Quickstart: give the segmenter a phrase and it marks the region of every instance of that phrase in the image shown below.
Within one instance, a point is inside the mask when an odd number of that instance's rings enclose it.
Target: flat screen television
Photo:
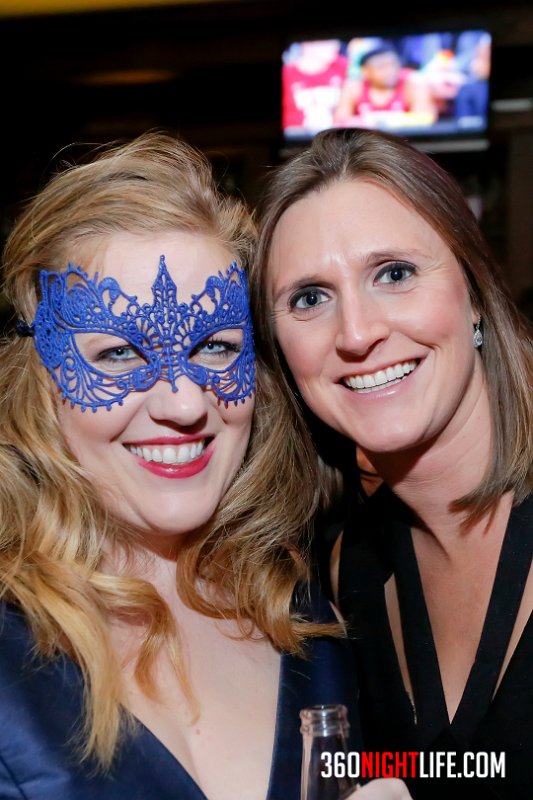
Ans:
[[[356,36],[344,38],[320,38],[289,41],[283,53],[281,70],[282,106],[281,122],[283,142],[288,143],[307,142],[320,130],[333,127],[360,127],[383,130],[409,138],[448,139],[483,135],[488,130],[492,36],[488,30],[471,29],[442,32],[428,32],[386,36]]]

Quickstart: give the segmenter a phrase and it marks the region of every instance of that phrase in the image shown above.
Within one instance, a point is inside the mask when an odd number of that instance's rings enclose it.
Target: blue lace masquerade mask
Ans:
[[[36,348],[43,364],[49,371],[65,399],[81,406],[82,411],[120,403],[130,392],[147,390],[158,380],[168,380],[174,392],[179,391],[176,382],[181,375],[215,393],[224,403],[244,401],[255,391],[255,358],[245,274],[234,261],[225,272],[208,278],[204,290],[191,298],[191,302],[178,302],[176,286],[161,255],[157,277],[152,286],[153,304],[139,304],[136,296],[126,295],[114,278],[93,278],[71,263],[64,273],[40,271],[41,297],[34,320],[27,332],[33,334]]]

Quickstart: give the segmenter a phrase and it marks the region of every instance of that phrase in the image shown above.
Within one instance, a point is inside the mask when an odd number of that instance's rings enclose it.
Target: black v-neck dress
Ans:
[[[489,605],[475,660],[454,720],[449,721],[433,637],[412,541],[408,510],[384,485],[364,505],[354,508],[344,529],[339,572],[339,607],[349,623],[358,672],[360,716],[366,751],[454,752],[459,773],[465,752],[505,754],[505,777],[420,778],[407,782],[415,799],[467,797],[471,800],[497,798],[504,800],[533,800],[533,621],[529,619],[497,690],[497,683],[531,563],[533,548],[533,501],[531,497],[512,510],[503,543]],[[404,687],[386,608],[384,585],[393,572],[396,578],[406,657],[413,690],[414,706]],[[478,763],[483,769],[486,759],[482,755]],[[473,768],[476,760],[467,762]]]

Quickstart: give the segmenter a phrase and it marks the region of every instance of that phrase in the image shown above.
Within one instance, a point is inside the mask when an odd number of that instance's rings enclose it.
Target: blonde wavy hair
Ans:
[[[467,520],[475,518],[491,508],[505,492],[512,490],[517,503],[533,490],[533,345],[530,327],[514,303],[504,274],[494,258],[458,183],[429,156],[399,137],[380,132],[358,129],[336,129],[317,134],[311,145],[274,170],[268,177],[257,212],[259,234],[257,250],[250,276],[251,300],[255,321],[259,353],[273,375],[284,382],[287,393],[294,394],[294,385],[276,342],[267,284],[270,247],[277,224],[284,212],[296,202],[311,193],[319,193],[339,181],[364,180],[386,189],[426,220],[448,246],[461,266],[472,304],[481,316],[484,343],[481,352],[490,401],[493,431],[492,459],[480,484],[469,494],[456,500],[456,507],[465,511]],[[343,484],[343,473],[353,477],[343,464],[340,471],[321,457],[314,440],[307,454],[321,474],[320,483],[324,488],[320,506],[326,508]],[[308,425],[303,410],[298,424]]]
[[[91,479],[71,454],[57,420],[58,394],[46,369],[41,365],[31,339],[14,336],[4,342],[0,351],[0,596],[22,608],[33,633],[37,652],[48,659],[66,651],[79,664],[85,680],[86,712],[78,743],[81,759],[91,759],[103,769],[109,766],[131,719],[122,706],[121,666],[110,642],[109,623],[114,615],[145,624],[145,634],[136,665],[136,678],[147,693],[155,692],[150,670],[163,643],[167,646],[186,688],[188,683],[180,657],[179,635],[168,608],[151,583],[129,577],[105,574],[101,568],[103,544],[111,540],[126,550],[136,545],[136,535],[106,510]],[[38,300],[39,270],[65,270],[69,260],[78,263],[113,234],[184,230],[214,237],[231,251],[244,269],[248,267],[255,242],[255,228],[245,204],[216,190],[210,163],[203,154],[169,133],[154,130],[128,142],[111,143],[93,152],[88,162],[62,166],[20,214],[4,249],[4,291],[17,316],[31,323]],[[188,606],[210,617],[236,619],[244,637],[257,627],[280,650],[303,653],[306,638],[336,629],[313,624],[292,609],[295,588],[309,576],[306,564],[306,524],[317,503],[312,465],[300,449],[292,404],[275,379],[258,362],[258,382],[251,443],[244,464],[214,516],[200,534],[187,539],[177,563],[176,588]]]

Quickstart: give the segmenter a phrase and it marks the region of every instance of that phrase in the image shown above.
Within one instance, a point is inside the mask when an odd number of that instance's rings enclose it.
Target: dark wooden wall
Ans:
[[[491,93],[494,101],[533,99],[533,5],[529,2],[449,2],[445,4],[416,0],[385,12],[380,4],[347,3],[340,0],[309,2],[302,0],[240,0],[131,10],[9,18],[0,16],[1,109],[0,148],[2,163],[0,186],[0,235],[5,235],[20,203],[40,185],[59,158],[73,156],[88,145],[135,134],[156,127],[176,131],[208,153],[227,188],[242,192],[252,205],[257,198],[265,172],[280,159],[280,58],[291,36],[361,35],[399,30],[444,30],[462,25],[490,29],[494,41]],[[474,185],[484,201],[482,223],[505,267],[515,295],[533,283],[533,110],[502,110],[502,103],[495,102],[491,115],[488,150],[478,152],[434,154],[468,187]],[[108,73],[139,71],[159,70],[159,82],[114,83]]]

